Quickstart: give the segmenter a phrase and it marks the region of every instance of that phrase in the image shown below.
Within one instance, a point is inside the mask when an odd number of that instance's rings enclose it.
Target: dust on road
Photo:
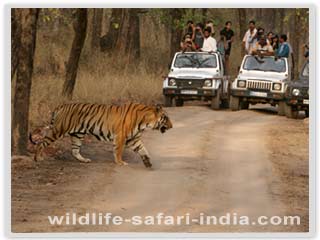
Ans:
[[[214,111],[205,106],[188,106],[180,108],[167,108],[174,127],[163,135],[155,131],[146,132],[143,139],[146,146],[150,153],[153,169],[149,170],[145,168],[138,156],[128,150],[124,152],[124,159],[130,166],[119,167],[114,164],[111,145],[89,139],[82,149],[83,155],[94,160],[89,164],[83,164],[72,158],[69,149],[65,146],[67,141],[62,142],[64,151],[36,164],[30,159],[15,159],[12,163],[12,232],[61,232],[66,231],[99,232],[121,231],[160,232],[193,232],[308,231],[308,125],[302,120],[293,120],[277,116],[273,110],[248,110],[233,112],[226,110]],[[215,225],[205,226],[197,224],[174,226],[134,226],[130,224],[104,226],[50,226],[47,215],[63,215],[72,211],[82,215],[88,212],[104,213],[108,212],[125,217],[154,215],[161,213],[174,216],[189,213],[191,217],[197,217],[200,213],[219,216],[228,213],[248,216],[253,219],[261,215],[272,216],[297,215],[301,216],[301,224],[297,226],[241,226],[237,225],[231,226]]]

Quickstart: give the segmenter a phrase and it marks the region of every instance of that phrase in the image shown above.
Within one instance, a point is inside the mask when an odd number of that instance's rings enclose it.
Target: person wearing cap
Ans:
[[[202,46],[201,51],[208,52],[213,52],[217,51],[217,43],[215,39],[211,36],[211,30],[210,28],[206,28],[204,31],[204,37],[203,48]]]
[[[274,54],[274,52],[272,47],[268,42],[267,44],[266,37],[264,35],[260,35],[259,40],[256,44],[254,48],[252,50],[252,55],[267,56],[273,56]]]

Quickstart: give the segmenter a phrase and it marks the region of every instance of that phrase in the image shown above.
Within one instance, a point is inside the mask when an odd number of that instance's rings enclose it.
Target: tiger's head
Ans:
[[[158,130],[162,133],[163,133],[173,127],[173,125],[171,122],[167,113],[162,107],[161,105],[157,105],[153,108],[155,108],[156,121],[154,127],[152,128]]]

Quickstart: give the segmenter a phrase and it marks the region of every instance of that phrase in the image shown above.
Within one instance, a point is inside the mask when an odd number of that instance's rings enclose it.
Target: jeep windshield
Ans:
[[[247,70],[251,70],[271,72],[286,72],[286,64],[284,59],[280,59],[274,60],[276,59],[272,57],[268,57],[260,58],[256,56],[247,56],[244,64],[243,69]]]
[[[216,68],[217,66],[216,56],[214,54],[198,53],[179,53],[176,57],[174,64],[174,67],[181,68]]]

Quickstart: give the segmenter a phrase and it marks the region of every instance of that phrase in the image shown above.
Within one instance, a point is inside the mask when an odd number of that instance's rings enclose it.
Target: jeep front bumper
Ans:
[[[286,102],[288,105],[295,106],[302,109],[309,108],[309,100],[307,96],[306,98],[300,97],[296,98],[292,97],[293,98],[286,98]]]
[[[245,98],[250,99],[262,100],[264,99],[268,101],[273,101],[271,100],[279,101],[284,99],[284,93],[266,92],[250,90],[246,89],[244,90],[235,89],[231,89],[231,95],[233,96]]]
[[[164,88],[163,91],[163,95],[168,96],[172,96],[172,97],[176,96],[181,97],[187,97],[185,98],[191,97],[189,98],[196,97],[212,97],[216,96],[217,92],[217,89],[203,89],[205,88],[197,89],[192,89],[168,88]]]

